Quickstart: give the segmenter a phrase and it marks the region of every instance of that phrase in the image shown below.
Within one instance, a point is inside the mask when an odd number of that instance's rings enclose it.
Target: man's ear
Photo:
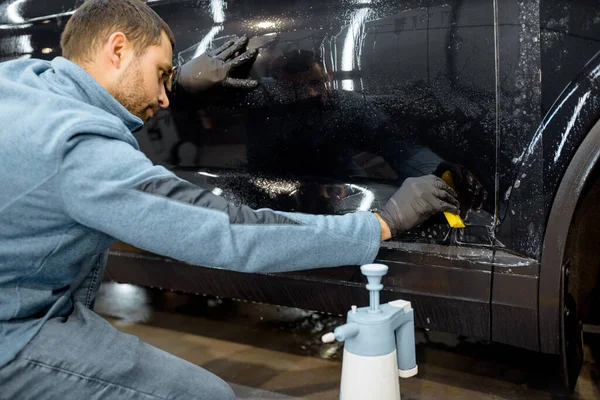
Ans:
[[[111,64],[117,69],[121,69],[126,61],[128,55],[131,50],[131,46],[124,33],[120,32],[116,32],[111,34],[106,44],[106,50],[108,58]]]

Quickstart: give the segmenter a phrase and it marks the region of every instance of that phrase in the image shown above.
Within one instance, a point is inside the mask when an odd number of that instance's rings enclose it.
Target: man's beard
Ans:
[[[154,113],[158,106],[147,100],[144,91],[144,82],[141,70],[137,61],[133,61],[127,68],[119,79],[113,91],[113,96],[130,112],[141,119],[146,123],[149,118],[149,108]]]

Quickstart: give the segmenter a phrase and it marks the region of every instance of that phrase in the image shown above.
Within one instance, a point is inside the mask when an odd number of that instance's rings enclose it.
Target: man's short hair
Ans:
[[[93,61],[93,56],[96,51],[103,46],[113,32],[123,32],[132,44],[136,54],[141,56],[149,46],[160,44],[162,30],[166,33],[173,48],[175,44],[175,38],[169,26],[147,5],[141,0],[86,0],[84,4],[75,12],[69,20],[61,36],[61,42],[62,56],[70,60],[84,63]]]

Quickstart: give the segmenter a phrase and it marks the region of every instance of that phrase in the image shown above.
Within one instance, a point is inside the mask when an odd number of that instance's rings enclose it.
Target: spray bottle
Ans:
[[[352,307],[347,316],[347,323],[324,335],[321,341],[328,343],[337,340],[344,343],[340,400],[401,400],[398,377],[407,378],[417,375],[418,369],[416,363],[414,329],[414,315],[410,302],[399,300],[380,305],[381,278],[388,272],[388,266],[380,264],[368,264],[361,267],[361,272],[369,279],[366,287],[370,292],[370,306],[362,308]]]

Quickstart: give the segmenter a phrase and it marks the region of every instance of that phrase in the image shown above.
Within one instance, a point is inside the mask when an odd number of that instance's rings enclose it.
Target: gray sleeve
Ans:
[[[207,191],[179,178],[162,167],[153,165],[144,155],[126,142],[92,135],[78,135],[66,149],[60,173],[60,189],[65,205],[65,211],[78,223],[100,231],[139,248],[194,264],[247,272],[277,272],[344,265],[355,265],[373,262],[379,248],[381,231],[378,220],[372,213],[362,212],[339,216],[320,216],[279,212],[267,209],[253,210],[248,207],[233,205]]]

